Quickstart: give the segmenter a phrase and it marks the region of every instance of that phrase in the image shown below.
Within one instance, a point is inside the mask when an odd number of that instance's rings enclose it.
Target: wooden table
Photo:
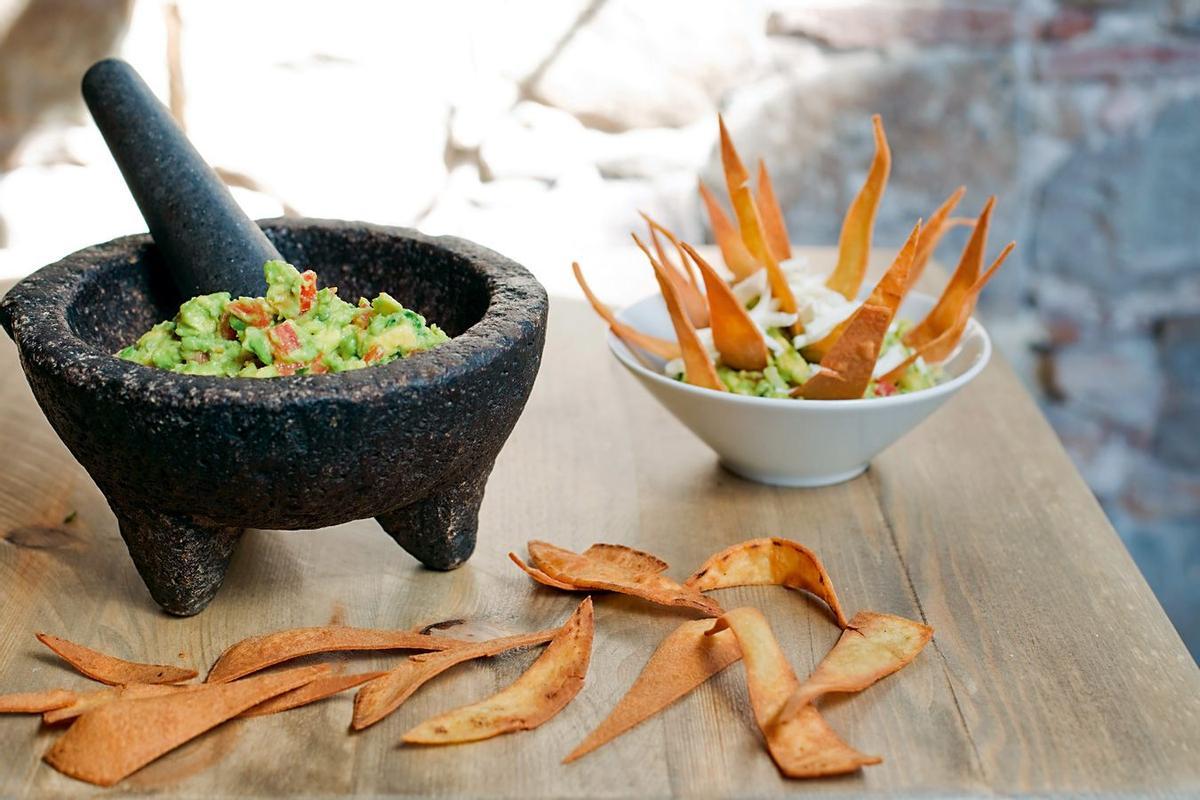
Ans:
[[[229,723],[142,770],[107,795],[164,791],[184,796],[411,795],[558,797],[760,796],[794,792],[827,794],[1200,793],[1200,672],[1035,405],[1000,358],[950,404],[849,484],[816,490],[785,490],[750,484],[718,469],[714,456],[645,394],[606,353],[601,326],[577,300],[555,300],[543,370],[528,409],[497,464],[484,505],[478,554],[449,575],[423,571],[370,521],[315,533],[248,532],[220,594],[207,611],[190,619],[167,618],[156,609],[133,569],[104,500],[55,437],[30,395],[7,337],[0,348],[0,691],[86,684],[41,650],[32,632],[47,630],[126,657],[208,666],[229,643],[264,630],[335,622],[393,628],[459,618],[481,631],[529,630],[562,620],[579,598],[534,587],[504,556],[535,536],[579,549],[596,540],[628,543],[663,556],[681,579],[713,551],[747,537],[780,534],[810,545],[824,558],[847,610],[874,609],[923,619],[936,628],[935,641],[905,670],[858,695],[827,700],[822,710],[834,728],[858,749],[884,756],[883,764],[845,778],[805,782],[783,781],[761,746],[748,708],[743,668],[735,665],[657,717],[570,767],[558,762],[615,705],[662,636],[690,615],[615,596],[597,596],[597,638],[587,686],[564,712],[538,730],[459,747],[424,749],[397,746],[401,732],[429,715],[487,695],[513,680],[534,656],[529,652],[468,664],[437,679],[377,727],[350,735],[350,694],[278,716]],[[837,628],[804,596],[771,587],[728,590],[717,595],[727,609],[748,603],[764,608],[798,673],[804,675],[837,639]],[[63,777],[38,760],[54,737],[29,716],[0,718],[0,796],[94,796],[96,789]],[[391,664],[399,655],[352,659],[355,664]]]

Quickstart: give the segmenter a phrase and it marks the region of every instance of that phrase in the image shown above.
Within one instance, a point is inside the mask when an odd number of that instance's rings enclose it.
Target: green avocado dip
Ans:
[[[768,328],[767,333],[773,343],[768,356],[768,365],[762,370],[736,370],[720,362],[718,353],[716,364],[717,375],[727,391],[741,395],[774,398],[792,398],[791,392],[810,378],[816,372],[816,366],[808,362],[793,345],[792,341],[780,328]],[[871,380],[863,396],[871,398],[910,393],[935,386],[944,378],[940,366],[931,366],[919,359],[904,370],[900,377],[893,382]],[[882,372],[887,372],[887,363],[898,364],[913,352],[902,343],[902,336],[912,326],[908,320],[899,320],[890,325],[881,347],[881,359],[886,359]],[[677,380],[685,381],[682,359],[676,359],[664,365],[664,372]]]
[[[450,337],[384,292],[369,302],[363,297],[356,306],[339,298],[335,287],[317,288],[317,277],[313,271],[300,272],[287,262],[272,260],[263,265],[268,289],[265,297],[232,299],[227,291],[198,296],[182,304],[175,319],[157,324],[135,342],[115,354],[123,359],[184,374],[235,377],[269,377],[334,373],[387,363],[445,342]]]

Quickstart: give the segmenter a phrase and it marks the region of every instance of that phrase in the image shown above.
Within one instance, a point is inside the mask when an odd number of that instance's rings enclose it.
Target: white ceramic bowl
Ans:
[[[870,460],[925,419],[982,371],[991,356],[991,342],[982,325],[972,318],[955,353],[943,366],[949,380],[927,390],[881,398],[832,401],[812,401],[750,397],[704,389],[671,379],[661,372],[662,361],[642,355],[657,370],[648,368],[616,337],[609,333],[609,346],[615,356],[665,408],[717,453],[721,464],[732,472],[756,482],[793,487],[815,487],[846,481],[864,472]],[[674,333],[662,297],[654,294],[620,311],[619,319],[652,335],[674,339]],[[917,321],[932,308],[935,298],[913,292],[901,306],[899,317]]]

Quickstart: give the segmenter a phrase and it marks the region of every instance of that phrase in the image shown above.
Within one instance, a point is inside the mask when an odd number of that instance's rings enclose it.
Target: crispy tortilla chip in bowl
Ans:
[[[992,345],[982,325],[971,318],[954,354],[941,364],[946,380],[931,388],[894,396],[849,400],[801,400],[752,397],[702,388],[672,379],[663,373],[664,362],[644,353],[634,353],[611,332],[607,341],[614,356],[665,408],[716,452],[721,464],[730,471],[753,481],[781,486],[808,487],[834,484],[854,478],[865,470],[870,460],[918,425],[978,375],[990,360]],[[645,333],[673,340],[674,331],[662,298],[656,294],[631,305],[617,315],[619,320]],[[897,318],[923,320],[937,299],[912,291],[901,306]]]

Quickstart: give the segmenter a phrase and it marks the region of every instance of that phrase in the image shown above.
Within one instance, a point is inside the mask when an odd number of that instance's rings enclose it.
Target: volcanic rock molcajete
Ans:
[[[373,516],[403,548],[430,568],[444,570],[460,566],[474,550],[480,504],[492,465],[527,402],[540,363],[548,309],[546,291],[523,267],[491,251],[459,239],[366,224],[318,220],[273,220],[260,223],[278,249],[292,262],[314,270],[347,299],[387,291],[454,337],[443,345],[385,365],[332,375],[255,379],[185,376],[120,360],[111,355],[158,321],[171,318],[181,302],[148,235],[127,237],[79,251],[23,280],[0,301],[0,322],[13,338],[33,392],[55,430],[98,485],[114,511],[132,559],[156,601],[170,614],[193,615],[215,596],[243,528],[313,529]]]

